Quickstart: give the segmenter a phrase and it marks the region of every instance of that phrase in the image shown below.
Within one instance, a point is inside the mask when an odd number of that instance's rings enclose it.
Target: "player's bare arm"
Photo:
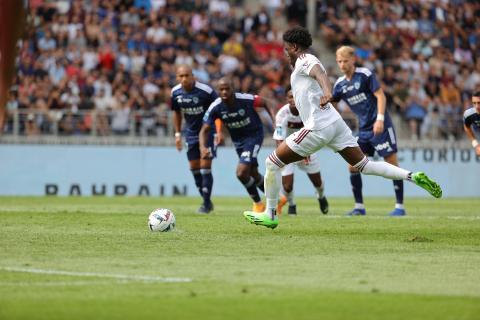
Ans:
[[[179,151],[181,151],[183,146],[182,145],[181,130],[182,120],[182,116],[181,111],[177,110],[174,110],[173,115],[173,120],[175,131],[175,141],[176,149]]]
[[[467,136],[471,142],[477,156],[480,156],[480,145],[476,139],[475,135],[471,127],[471,126],[464,125],[464,130]]]
[[[382,88],[379,88],[375,93],[374,91],[374,95],[377,99],[377,118],[375,122],[373,127],[373,131],[374,135],[376,135],[381,134],[384,130],[384,117],[386,109],[386,98]]]
[[[275,116],[273,110],[272,112],[272,108],[269,107],[265,98],[258,96],[258,98],[260,101],[258,108],[261,110],[262,108],[266,110],[270,118],[271,118],[273,127],[275,127]]]
[[[205,159],[211,157],[211,153],[208,148],[207,146],[208,136],[210,132],[211,128],[211,127],[208,123],[204,123],[199,133],[199,141],[201,158]]]
[[[322,107],[328,103],[329,103],[332,98],[332,91],[331,84],[326,73],[321,67],[321,66],[317,64],[311,70],[309,74],[309,76],[315,79],[323,90],[324,94],[320,99],[320,106]]]

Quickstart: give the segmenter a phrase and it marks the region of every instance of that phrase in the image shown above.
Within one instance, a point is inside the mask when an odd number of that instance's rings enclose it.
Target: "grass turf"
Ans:
[[[480,199],[407,199],[407,217],[391,218],[385,216],[392,207],[392,199],[367,199],[367,216],[347,218],[342,215],[351,208],[352,199],[330,199],[331,212],[325,216],[320,213],[315,199],[298,199],[298,217],[283,215],[278,228],[274,230],[248,224],[240,214],[252,205],[246,198],[215,198],[215,213],[206,216],[195,214],[199,202],[198,198],[31,198],[2,197],[0,201],[0,319],[137,319],[149,317],[164,319],[435,319],[479,319],[480,308]],[[9,271],[4,268],[37,269],[51,271],[190,278],[190,283],[168,283],[130,279],[118,279],[99,276],[62,275]],[[146,226],[146,216],[156,207],[168,207],[176,214],[177,230],[166,233],[151,233]]]

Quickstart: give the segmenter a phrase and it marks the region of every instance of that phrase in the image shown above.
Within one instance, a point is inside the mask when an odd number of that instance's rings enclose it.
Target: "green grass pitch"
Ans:
[[[279,227],[274,230],[248,224],[241,213],[252,205],[246,198],[215,198],[215,213],[205,216],[194,213],[200,203],[198,198],[36,198],[4,197],[0,199],[0,319],[324,319],[480,319],[480,199],[406,199],[408,217],[390,218],[385,215],[393,208],[393,199],[366,199],[368,216],[347,218],[342,215],[352,206],[352,199],[330,199],[330,213],[325,216],[319,213],[318,204],[314,198],[300,198],[297,204],[299,215],[295,217],[281,216]],[[158,207],[170,208],[176,214],[177,226],[175,232],[155,233],[148,231],[146,220],[149,212]],[[191,282],[164,282],[172,278],[190,278]]]

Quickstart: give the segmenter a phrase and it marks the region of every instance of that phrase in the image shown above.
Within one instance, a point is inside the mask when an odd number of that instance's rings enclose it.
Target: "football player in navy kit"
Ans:
[[[475,133],[480,135],[480,90],[472,94],[472,107],[466,110],[463,117],[464,125],[464,129],[468,138],[470,139],[473,147],[477,156],[480,156],[480,145],[475,136]]]
[[[266,104],[264,99],[256,95],[244,93],[235,92],[231,78],[224,77],[219,80],[218,85],[218,90],[220,97],[215,100],[210,106],[204,116],[204,123],[200,133],[200,147],[202,152],[202,156],[207,158],[211,156],[211,151],[208,147],[208,136],[215,120],[220,119],[229,132],[239,158],[239,162],[237,166],[236,173],[237,177],[244,186],[253,201],[253,211],[258,212],[263,212],[265,208],[257,189],[264,190],[263,183],[263,177],[258,171],[257,155],[262,145],[264,137],[263,126],[258,113],[266,110],[274,123],[273,116]]]
[[[185,125],[184,132],[187,149],[187,156],[192,174],[199,192],[204,200],[197,213],[208,213],[213,210],[213,205],[211,199],[211,195],[213,183],[213,177],[211,171],[212,160],[216,153],[216,145],[222,140],[221,136],[217,136],[217,140],[215,144],[213,131],[208,137],[208,147],[211,151],[211,156],[201,159],[198,136],[203,122],[203,117],[210,104],[218,97],[215,91],[210,86],[196,81],[193,75],[191,67],[186,65],[181,65],[177,68],[176,75],[179,84],[174,87],[171,92],[171,106],[173,110],[173,119],[175,130],[175,143],[177,150],[181,151],[183,146],[182,135],[182,119],[185,118]],[[221,130],[219,130],[218,135],[221,135]]]
[[[342,46],[337,50],[336,55],[337,64],[344,75],[337,80],[333,88],[332,101],[336,102],[343,100],[357,116],[359,122],[358,143],[362,151],[368,156],[373,156],[376,151],[387,162],[398,167],[397,150],[397,141],[392,121],[386,109],[386,97],[373,72],[369,69],[355,66],[355,59],[354,48],[347,46]],[[350,179],[355,200],[355,207],[347,215],[365,215],[366,211],[363,203],[362,180],[360,172],[352,166],[349,166],[350,174]],[[390,212],[390,216],[402,216],[406,214],[403,204],[404,190],[403,180],[393,180],[396,202],[394,210]]]

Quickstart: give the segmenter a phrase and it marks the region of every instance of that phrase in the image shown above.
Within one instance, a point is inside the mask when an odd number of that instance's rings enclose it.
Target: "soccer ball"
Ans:
[[[148,220],[148,226],[151,231],[167,232],[173,230],[175,227],[175,217],[172,211],[168,209],[160,208],[155,210],[149,215]]]

